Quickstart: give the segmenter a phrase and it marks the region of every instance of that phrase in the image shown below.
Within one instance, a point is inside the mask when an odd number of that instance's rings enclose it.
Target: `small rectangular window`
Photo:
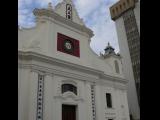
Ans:
[[[110,93],[106,93],[106,98],[107,106],[108,108],[112,108],[112,103],[111,94]]]
[[[114,120],[112,119],[107,119],[110,120]]]

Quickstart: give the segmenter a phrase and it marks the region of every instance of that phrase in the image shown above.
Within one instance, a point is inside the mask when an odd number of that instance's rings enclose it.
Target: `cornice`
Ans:
[[[119,57],[117,54],[108,54],[108,55],[101,57],[105,59],[108,58],[113,57],[118,59],[122,59],[122,58],[121,54]]]
[[[59,21],[49,17],[45,16],[41,16],[40,18],[44,23],[44,20],[51,21],[49,22],[54,23],[60,26],[68,29],[75,32],[84,36],[88,36],[87,37],[89,36],[86,32],[82,31],[82,28],[81,30],[79,29],[74,28],[76,27],[72,27],[67,24],[65,24]],[[37,16],[37,18],[38,18],[38,17]],[[90,35],[90,37],[91,37],[91,36]]]
[[[55,74],[63,76],[71,77],[75,79],[78,79],[86,81],[90,81],[94,82],[99,81],[102,79],[110,80],[116,82],[124,83],[124,84],[128,82],[129,81],[123,78],[112,76],[104,74],[104,72],[96,69],[83,66],[72,63],[47,56],[38,53],[32,52],[28,52],[18,51],[18,59],[22,61],[25,60],[34,60],[46,63],[53,65],[59,65],[63,66],[67,68],[71,68],[81,72],[86,73],[92,75],[93,75],[93,77],[81,75],[73,73],[66,71],[62,71],[55,69],[49,68],[44,66],[40,66],[35,64],[29,63],[28,64],[23,62],[20,62],[19,60],[19,67],[28,68],[30,68],[37,71],[44,71],[44,73],[49,74]],[[94,76],[96,75],[97,77]]]
[[[75,101],[84,101],[84,100],[82,97],[78,96],[77,96],[71,92],[67,92],[63,94],[59,94],[53,97],[56,98],[66,100],[67,98],[71,98]]]
[[[53,11],[45,9],[36,9],[38,8],[34,9],[33,14],[37,17],[44,16],[49,17],[53,19],[63,23],[76,29],[80,31],[86,32],[90,37],[93,37],[94,36],[93,31],[83,25],[78,24],[72,21],[68,20],[63,17],[59,15]]]
[[[40,61],[52,64],[56,64],[58,65],[60,64],[61,66],[70,67],[81,70],[81,71],[88,72],[95,74],[99,74],[103,71],[96,70],[96,69],[83,66],[72,63],[65,61],[55,58],[44,55],[37,53],[29,51],[29,52],[18,51],[18,55],[19,59],[20,59],[24,60],[22,59],[29,60],[34,59]]]
[[[129,2],[126,0],[121,0],[119,1],[110,7],[111,19],[114,20],[118,19],[119,17],[123,15],[123,14],[131,9],[134,9],[135,7],[135,0],[129,0]],[[113,9],[115,11],[113,14]],[[125,3],[125,7],[124,5]],[[121,5],[121,9],[120,7]]]
[[[32,64],[23,64],[19,63],[18,66],[19,64],[19,68],[31,69],[31,71],[39,73],[42,73],[43,71],[43,75],[49,75],[51,76],[56,75],[69,78],[74,79],[80,80],[83,81],[87,81],[94,82],[100,80],[92,77],[89,77],[78,74],[73,73],[60,70],[48,68],[43,66],[44,67]]]

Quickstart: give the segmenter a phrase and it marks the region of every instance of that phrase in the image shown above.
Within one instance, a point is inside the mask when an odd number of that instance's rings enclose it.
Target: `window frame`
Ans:
[[[69,83],[65,83],[61,85],[61,93],[63,94],[67,92],[71,92],[75,94],[76,96],[77,94],[77,86],[74,85]]]
[[[113,108],[112,98],[112,94],[110,93],[106,93],[106,100],[107,108]],[[107,97],[109,94],[109,98]]]

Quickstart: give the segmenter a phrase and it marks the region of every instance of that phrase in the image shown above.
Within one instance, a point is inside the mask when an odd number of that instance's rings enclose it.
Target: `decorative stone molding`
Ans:
[[[72,98],[72,100],[77,101],[85,102],[84,101],[84,99],[79,97],[80,96],[77,96],[73,93],[68,91],[68,92],[63,93],[65,94],[61,94],[53,97],[56,99],[67,100],[68,98]]]
[[[41,16],[46,16],[47,18],[51,18],[58,21],[63,23],[76,29],[80,31],[84,31],[86,33],[91,37],[93,37],[94,33],[93,35],[93,31],[83,25],[78,24],[72,21],[68,20],[65,18],[59,15],[53,11],[51,11],[47,9],[34,9],[33,13],[37,18]]]
[[[58,21],[58,20],[48,17],[44,16],[40,16],[39,18],[38,16],[36,21],[38,22],[36,23],[41,22],[43,23],[47,21],[46,20],[59,25],[60,26],[72,31],[73,31],[84,36],[88,37],[90,36],[83,31],[81,30],[83,29],[79,30],[81,29],[77,29],[74,27],[68,26],[68,24],[63,24],[63,23]]]
[[[62,84],[71,84],[77,87],[78,89],[77,85],[77,81],[76,83],[75,81],[71,79],[66,79],[68,80],[62,80]]]
[[[116,113],[113,113],[109,112],[104,114],[107,116],[108,115],[116,115]]]
[[[108,120],[108,119],[112,119],[115,120],[116,118],[116,113],[105,113],[105,118]]]
[[[35,72],[40,75],[44,76],[48,75],[45,71],[41,70],[37,70],[31,69],[31,72]]]
[[[42,75],[38,75],[38,85],[37,98],[37,111],[36,120],[43,120],[43,98],[44,94],[43,96],[44,92],[44,76]]]
[[[64,71],[62,71],[54,69],[47,68],[40,66],[35,65],[33,64],[29,64],[25,65],[19,64],[19,67],[27,69],[31,69],[31,70],[36,72],[39,73],[40,71],[44,71],[42,72],[46,75],[50,75],[51,76],[56,75],[64,77],[67,77],[72,79],[76,79],[82,81],[95,82],[97,84],[110,86],[111,85],[108,85],[107,81],[103,79],[98,79],[89,77],[76,74]],[[113,82],[111,86],[115,88],[123,89],[124,90],[126,89],[125,85],[126,83],[119,81],[118,82],[119,83],[115,83],[118,81],[116,81],[106,78],[109,81],[113,81],[114,83],[113,85]]]
[[[104,72],[91,68],[79,65],[74,64],[66,61],[56,59],[56,58],[51,57],[43,55],[38,53],[32,52],[26,52],[18,51],[19,63],[19,67],[28,68],[36,70],[44,71],[49,74],[56,74],[58,75],[67,77],[75,79],[75,78],[81,80],[95,82],[100,82],[101,79],[112,81],[120,83],[123,83],[125,84],[129,81],[123,78],[117,77],[116,77],[109,75],[104,74]],[[47,63],[51,65],[58,65],[65,66],[67,68],[71,68],[81,72],[83,71],[83,72],[94,76],[97,75],[97,77],[93,77],[85,76],[78,74],[71,73],[67,71],[61,71],[56,69],[52,69],[45,66],[41,66],[29,63],[29,64],[20,61],[22,61],[23,60],[34,60],[43,62]]]
[[[96,111],[95,98],[95,85],[91,85],[91,96],[92,110],[92,114],[93,120],[96,120]]]
[[[65,92],[65,93],[58,96],[54,96],[54,98],[59,98],[65,100],[68,98],[71,98],[75,101],[84,101],[84,99],[79,97],[80,96],[76,96],[74,93],[67,91],[69,92]]]
[[[115,4],[110,7],[110,11],[112,20],[116,20],[117,19],[121,16],[126,12],[131,9],[134,9],[135,7],[135,5],[136,1],[134,0],[121,0],[115,3]]]
[[[66,79],[68,80],[63,80],[60,82],[58,82],[57,88],[57,92],[55,96],[53,97],[56,99],[67,100],[68,98],[72,98],[72,100],[77,101],[82,101],[83,103],[84,99],[80,96],[81,92],[80,94],[80,88],[79,88],[77,83],[73,80],[71,79]],[[71,84],[76,86],[77,88],[77,95],[76,95],[72,92],[69,91],[62,93],[62,89],[61,88],[63,84]]]

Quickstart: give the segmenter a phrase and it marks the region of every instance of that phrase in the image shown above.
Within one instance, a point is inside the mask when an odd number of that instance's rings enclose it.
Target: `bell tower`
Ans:
[[[70,4],[66,4],[66,18],[70,20],[72,20],[72,5]]]
[[[101,52],[100,57],[106,61],[106,63],[110,63],[111,67],[112,65],[113,71],[117,74],[123,74],[123,71],[121,59],[122,58],[120,54],[119,53],[115,53],[114,49],[115,50],[112,46],[111,46],[109,42],[108,43],[108,44],[104,50],[105,52],[103,55]]]

